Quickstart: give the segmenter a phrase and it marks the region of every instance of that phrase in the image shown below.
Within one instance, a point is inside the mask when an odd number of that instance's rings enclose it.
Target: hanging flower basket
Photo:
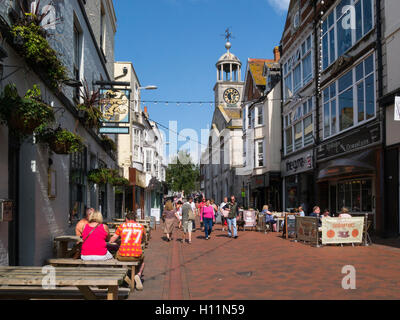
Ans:
[[[111,177],[110,170],[111,169],[104,168],[100,168],[96,169],[90,170],[87,176],[88,180],[89,181],[96,184],[103,185],[107,184]]]
[[[25,136],[32,134],[38,127],[48,124],[54,121],[54,113],[53,108],[45,103],[41,99],[41,93],[38,86],[34,85],[33,88],[27,91],[24,97],[20,97],[15,84],[8,84],[4,89],[0,97],[0,122],[5,124],[18,135]]]
[[[117,148],[115,142],[107,136],[105,135],[101,135],[102,143],[103,147],[107,150],[115,152],[117,151]]]
[[[65,129],[58,128],[54,130],[48,128],[38,132],[38,137],[39,141],[47,143],[52,151],[57,154],[69,154],[79,152],[83,149],[83,143],[81,137]]]

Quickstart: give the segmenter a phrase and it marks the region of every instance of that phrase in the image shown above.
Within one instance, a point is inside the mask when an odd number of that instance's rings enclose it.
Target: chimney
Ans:
[[[278,46],[276,46],[273,51],[274,55],[274,60],[275,62],[279,62],[280,58],[280,51]]]
[[[148,113],[147,110],[147,106],[144,106],[144,113],[148,114],[146,113]]]

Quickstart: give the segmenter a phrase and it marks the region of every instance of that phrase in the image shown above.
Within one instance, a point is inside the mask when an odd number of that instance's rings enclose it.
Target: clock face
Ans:
[[[238,103],[240,98],[240,94],[239,94],[238,90],[237,90],[233,88],[229,88],[225,90],[223,95],[224,99],[225,102],[229,104],[234,104]]]

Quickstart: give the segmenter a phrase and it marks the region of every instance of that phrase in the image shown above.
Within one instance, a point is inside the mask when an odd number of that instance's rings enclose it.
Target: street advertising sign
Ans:
[[[285,229],[286,239],[291,238],[295,238],[296,236],[296,216],[292,214],[287,214],[285,217]]]
[[[394,120],[396,121],[400,121],[400,97],[395,97],[394,115]]]
[[[103,116],[103,123],[129,123],[130,119],[130,90],[118,89],[100,89],[100,103],[101,109]]]
[[[158,208],[151,208],[151,216],[155,217],[157,223],[158,222],[160,221],[160,209]]]
[[[256,218],[255,211],[251,210],[247,210],[243,211],[243,219],[245,223],[244,227],[255,227],[256,225]]]
[[[296,234],[297,240],[302,241],[313,243],[318,243],[318,218],[314,217],[296,217]]]
[[[10,200],[4,200],[0,199],[0,222],[9,222],[13,220],[13,202]]]
[[[364,217],[341,218],[327,217],[322,219],[322,244],[328,244],[351,243],[361,243],[363,234],[364,222]]]

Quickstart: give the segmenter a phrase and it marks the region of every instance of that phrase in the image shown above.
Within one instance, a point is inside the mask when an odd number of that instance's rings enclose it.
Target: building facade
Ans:
[[[216,64],[217,74],[217,81],[214,87],[215,101],[215,107],[208,139],[208,145],[201,156],[202,170],[201,175],[203,178],[201,182],[202,189],[207,198],[212,198],[218,203],[222,201],[225,196],[234,195],[241,204],[245,200],[241,197],[241,193],[244,186],[243,181],[243,176],[237,174],[236,169],[242,167],[242,120],[240,103],[243,92],[243,83],[241,80],[241,62],[235,55],[230,52],[231,43],[227,41],[226,46],[227,52],[223,54]]]
[[[311,187],[315,185],[315,173],[314,148],[318,130],[316,126],[318,114],[316,106],[318,102],[316,80],[316,72],[318,68],[315,61],[316,53],[316,38],[314,21],[315,15],[315,9],[312,1],[300,1],[294,0],[290,2],[286,22],[281,41],[282,54],[281,58],[282,78],[282,155],[281,170],[282,178],[283,210],[289,210],[302,205],[306,213],[316,204],[315,194],[316,190]]]
[[[384,109],[385,129],[383,132],[383,138],[385,145],[385,160],[384,164],[385,172],[385,187],[384,191],[387,196],[385,200],[386,207],[384,209],[385,215],[385,229],[388,235],[398,235],[400,231],[400,181],[399,177],[400,173],[400,102],[397,102],[397,107],[395,110],[395,103],[396,97],[400,96],[400,71],[398,67],[393,67],[399,65],[399,60],[398,53],[400,49],[400,23],[397,13],[400,9],[400,2],[393,0],[380,1],[380,7],[381,23],[382,50],[380,55],[382,66],[382,97],[379,99],[380,107]]]
[[[264,205],[268,204],[272,210],[281,210],[281,190],[280,167],[281,133],[281,114],[280,109],[281,105],[280,68],[279,60],[280,56],[279,49],[277,46],[274,50],[274,59],[270,60],[262,59],[248,59],[242,104],[243,124],[243,173],[245,176],[245,193],[246,197],[245,206],[257,209],[261,211]]]
[[[106,219],[112,218],[115,214],[114,191],[112,185],[98,186],[88,183],[87,174],[90,169],[101,167],[119,169],[114,154],[105,148],[99,135],[93,128],[88,128],[81,119],[76,106],[81,102],[78,89],[66,84],[56,91],[47,77],[28,66],[25,59],[5,37],[5,32],[16,22],[15,18],[24,17],[17,2],[3,1],[0,6],[3,46],[6,56],[3,60],[1,91],[8,83],[15,83],[20,96],[35,85],[39,85],[43,101],[55,109],[56,124],[82,137],[84,147],[83,151],[67,155],[60,155],[53,152],[44,144],[37,143],[32,135],[21,144],[15,139],[7,126],[0,125],[0,167],[2,174],[0,180],[0,198],[13,200],[13,214],[10,222],[0,222],[0,265],[42,265],[53,253],[53,239],[60,235],[73,233],[76,222],[83,217],[86,207],[93,207],[101,210]],[[116,19],[112,1],[107,0],[97,1],[99,6],[92,6],[92,2],[76,1],[40,1],[39,12],[51,11],[42,25],[47,30],[49,46],[55,49],[71,80],[89,83],[90,90],[98,89],[91,84],[100,80],[113,81],[114,38],[116,27]],[[36,6],[38,1],[21,1],[27,12]],[[102,21],[101,28],[90,20]]]

